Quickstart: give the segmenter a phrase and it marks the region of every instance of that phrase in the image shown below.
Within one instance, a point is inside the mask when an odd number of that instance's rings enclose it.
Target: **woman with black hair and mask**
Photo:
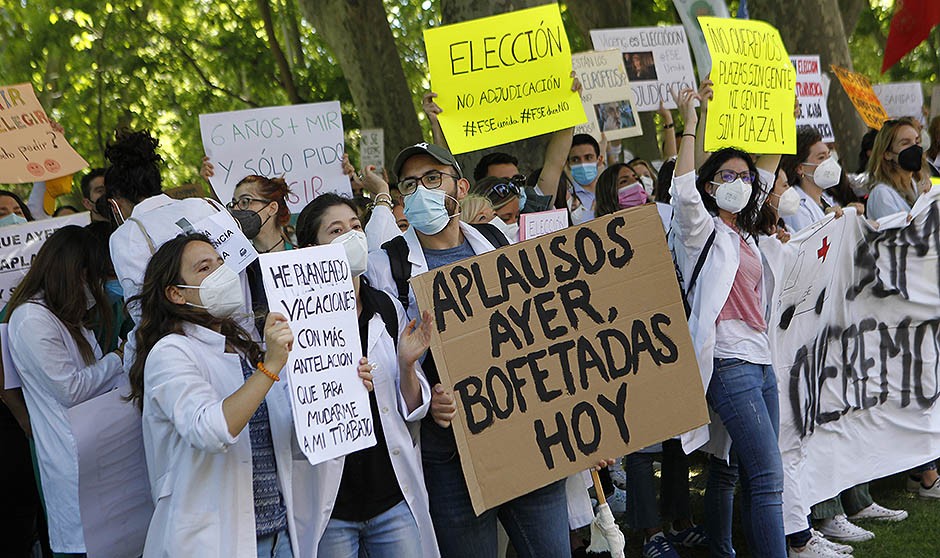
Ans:
[[[871,192],[868,199],[868,217],[877,220],[897,212],[909,212],[920,194],[930,187],[929,173],[923,173],[924,158],[918,122],[909,117],[886,121],[875,138],[867,169]]]

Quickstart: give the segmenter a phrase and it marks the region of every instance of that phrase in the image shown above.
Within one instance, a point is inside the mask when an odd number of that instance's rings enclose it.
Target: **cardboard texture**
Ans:
[[[629,453],[705,424],[708,417],[701,378],[695,358],[674,269],[655,205],[644,205],[433,270],[411,279],[420,309],[429,309],[436,317],[431,346],[443,385],[454,389],[459,409],[452,425],[473,506],[476,514],[590,467],[599,460]]]

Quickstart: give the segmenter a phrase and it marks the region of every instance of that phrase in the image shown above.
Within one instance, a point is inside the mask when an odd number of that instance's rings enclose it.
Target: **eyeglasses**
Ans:
[[[271,203],[271,201],[266,199],[247,197],[249,196],[244,196],[237,199],[234,199],[225,206],[230,210],[236,209],[245,211],[249,209],[252,202],[267,204]]]
[[[411,177],[401,180],[398,184],[398,188],[401,193],[406,196],[414,193],[417,189],[418,185],[421,185],[428,189],[437,189],[442,185],[444,176],[448,176],[454,179],[455,181],[459,179],[459,176],[454,175],[438,171],[430,171],[420,177]]]
[[[489,200],[495,204],[502,201],[514,195],[519,196],[523,189],[527,178],[522,174],[516,175],[504,182],[494,184],[489,190],[486,195]]]
[[[756,177],[756,173],[749,171],[743,171],[739,173],[732,170],[726,170],[721,170],[716,173],[716,176],[720,177],[721,181],[725,183],[729,183],[734,181],[740,177],[745,184],[754,184]]]

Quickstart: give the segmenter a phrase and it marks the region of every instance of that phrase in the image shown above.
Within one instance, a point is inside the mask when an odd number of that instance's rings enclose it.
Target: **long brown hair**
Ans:
[[[14,292],[7,306],[6,322],[18,307],[41,296],[42,302],[34,301],[46,307],[65,327],[77,345],[85,365],[91,365],[96,359],[93,348],[83,334],[83,329],[101,325],[105,332],[104,338],[111,338],[112,317],[104,286],[106,278],[103,272],[106,266],[101,260],[94,236],[84,228],[74,225],[60,228],[46,240],[33,261],[28,272]],[[90,310],[83,286],[87,287],[94,300],[94,306]]]
[[[883,156],[889,151],[899,129],[904,126],[909,126],[919,133],[920,127],[919,123],[911,117],[903,117],[898,119],[886,121],[875,138],[867,169],[869,176],[869,183],[872,187],[880,183],[884,183],[892,187],[911,205],[916,201],[918,194],[909,182],[905,184],[901,174],[902,170],[896,160],[888,160]],[[923,170],[912,173],[915,181],[920,182]]]
[[[137,351],[130,373],[131,392],[130,397],[142,410],[143,402],[145,364],[150,352],[158,341],[169,334],[184,334],[183,324],[187,322],[209,328],[220,324],[220,332],[226,339],[227,347],[234,349],[253,363],[261,360],[262,353],[258,344],[251,339],[250,335],[231,318],[218,319],[213,317],[204,310],[171,302],[166,295],[167,287],[183,283],[180,271],[184,249],[190,242],[203,242],[212,245],[205,235],[192,233],[179,236],[163,244],[151,258],[146,270],[141,293],[132,299],[140,302],[142,318],[136,333]]]
[[[618,194],[618,185],[620,169],[628,168],[635,173],[629,165],[622,163],[616,163],[606,168],[600,175],[597,180],[595,190],[596,193],[595,212],[596,217],[600,217],[620,210]]]

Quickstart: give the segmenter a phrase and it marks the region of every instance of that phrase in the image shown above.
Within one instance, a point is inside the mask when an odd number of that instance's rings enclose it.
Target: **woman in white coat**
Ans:
[[[779,412],[776,376],[773,370],[767,326],[767,301],[773,292],[773,277],[754,239],[761,234],[761,199],[756,167],[748,154],[734,149],[723,149],[711,155],[696,175],[694,165],[695,131],[698,117],[692,103],[700,97],[694,90],[682,90],[677,99],[685,126],[681,139],[671,192],[674,211],[673,230],[676,237],[675,250],[684,254],[676,259],[685,262],[684,277],[692,277],[691,268],[704,256],[704,263],[691,295],[689,324],[710,410],[719,418],[731,438],[732,465],[719,458],[711,459],[706,500],[706,520],[712,556],[735,556],[731,543],[731,514],[734,485],[740,469],[745,528],[751,554],[768,558],[787,557],[782,510],[783,472],[778,442]]]
[[[144,443],[155,510],[145,544],[144,557],[290,558],[294,544],[291,483],[292,450],[291,416],[286,384],[279,379],[294,339],[283,315],[270,313],[264,329],[267,352],[263,353],[247,332],[232,319],[232,314],[245,306],[238,276],[225,265],[205,236],[191,233],[168,241],[159,248],[147,266],[140,298],[142,320],[137,330],[138,356],[131,370],[132,396],[142,408]]]
[[[429,347],[432,319],[429,312],[423,313],[420,327],[415,320],[408,322],[398,301],[370,286],[362,276],[366,269],[368,252],[367,241],[354,205],[349,199],[332,194],[322,194],[304,208],[298,219],[297,238],[300,247],[336,243],[344,245],[354,279],[362,353],[375,366],[374,387],[370,402],[377,442],[375,446],[310,467],[306,464],[296,464],[293,477],[295,499],[313,497],[312,505],[294,509],[298,525],[300,557],[355,558],[363,555],[392,558],[435,557],[439,555],[430,517],[417,437],[421,419],[428,413],[431,397],[430,388],[417,360]]]
[[[68,413],[70,408],[104,393],[116,385],[123,372],[121,350],[103,355],[90,326],[96,323],[110,330],[111,313],[104,287],[103,264],[99,259],[93,236],[83,227],[69,226],[58,230],[44,243],[25,277],[19,284],[8,305],[9,331],[11,357],[21,377],[24,395],[30,418],[48,519],[50,544],[53,552],[67,554],[85,554],[85,544],[79,507],[78,455]]]

